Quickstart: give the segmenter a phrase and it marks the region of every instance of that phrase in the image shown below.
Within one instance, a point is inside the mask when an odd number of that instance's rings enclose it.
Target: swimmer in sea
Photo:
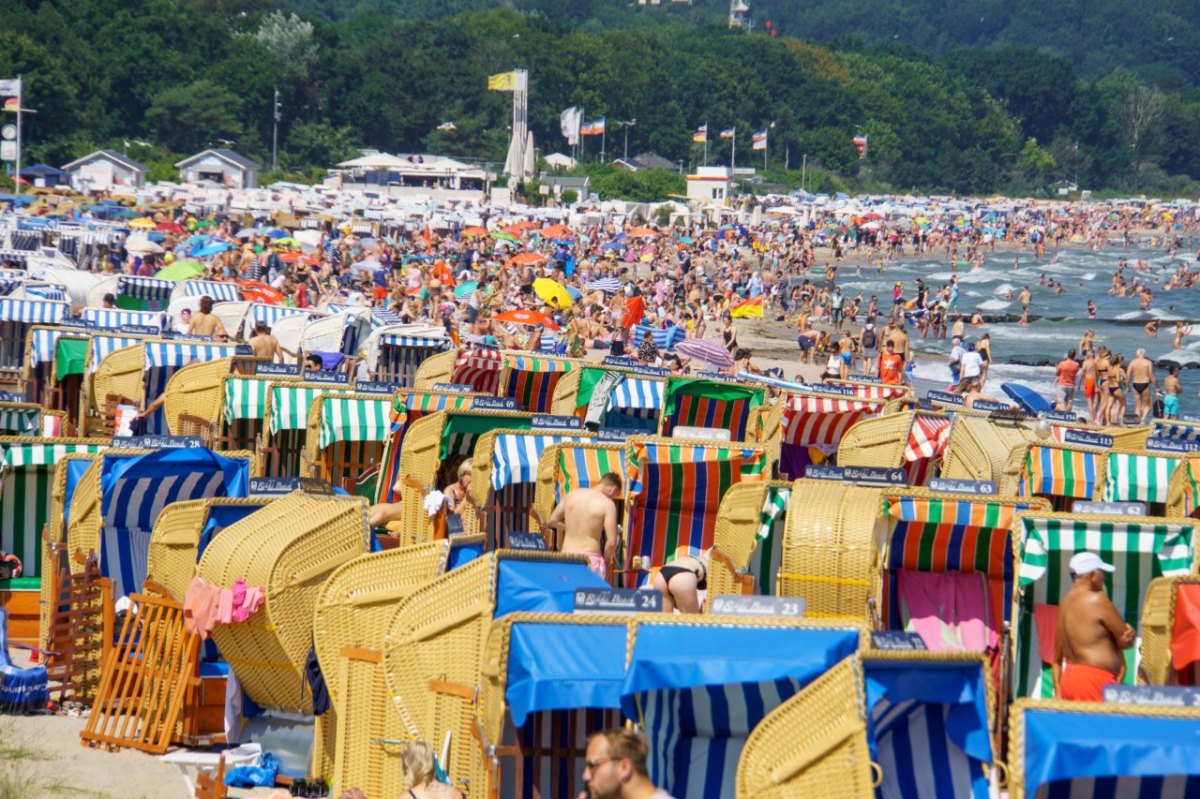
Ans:
[[[1157,336],[1160,320],[1155,319],[1146,323],[1144,327],[1145,334],[1147,338],[1156,338]]]
[[[1088,318],[1093,320],[1096,318],[1097,310],[1092,300],[1089,300],[1087,304],[1087,310]]]

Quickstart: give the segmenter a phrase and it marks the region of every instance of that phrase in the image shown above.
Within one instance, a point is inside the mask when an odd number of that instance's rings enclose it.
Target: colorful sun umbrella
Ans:
[[[167,232],[179,234],[183,234],[185,231],[178,223],[172,222],[163,222],[156,225],[156,230],[163,232]]]
[[[525,325],[542,325],[550,330],[557,331],[561,328],[549,317],[539,312],[526,309],[519,309],[499,314],[493,317],[495,321],[508,322]]]
[[[676,346],[675,351],[688,357],[697,359],[719,368],[729,368],[734,365],[734,361],[723,347],[715,341],[707,339],[687,339]]]
[[[491,231],[489,234],[492,239],[514,242],[517,240],[517,237],[510,233],[503,231]]]
[[[142,230],[151,230],[155,229],[155,222],[149,218],[143,217],[141,218],[133,219],[128,224],[130,228]]]
[[[282,293],[268,285],[259,281],[238,281],[238,285],[242,292],[245,300],[275,305],[284,303],[284,297]]]
[[[560,284],[549,278],[538,278],[533,282],[532,289],[537,296],[552,306],[556,303],[558,308],[569,308],[574,304],[574,300],[569,292]]]
[[[187,259],[182,259],[167,266],[157,272],[154,278],[169,280],[181,281],[199,276],[204,272],[206,267],[198,261]]]
[[[574,235],[570,228],[565,225],[559,224],[555,224],[543,229],[541,233],[544,237],[551,238],[568,238]]]
[[[462,230],[462,235],[469,237],[484,237],[488,235],[487,229],[479,226],[471,226]]]
[[[464,299],[473,293],[479,284],[475,281],[470,281],[458,285],[455,289],[454,294],[457,299]]]
[[[661,236],[659,232],[647,227],[637,227],[627,233],[628,237],[647,237],[651,238]]]
[[[549,260],[546,256],[540,253],[530,252],[521,252],[510,259],[509,264],[518,266],[539,264]]]

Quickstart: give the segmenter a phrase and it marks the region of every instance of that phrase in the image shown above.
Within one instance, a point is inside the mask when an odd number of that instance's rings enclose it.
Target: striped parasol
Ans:
[[[676,345],[676,352],[691,358],[698,359],[719,368],[731,368],[734,363],[728,352],[719,344],[713,340],[703,339],[688,339]]]
[[[598,290],[607,293],[615,293],[621,290],[621,284],[619,279],[615,277],[605,277],[590,281],[584,285],[584,289],[588,291],[594,291]]]

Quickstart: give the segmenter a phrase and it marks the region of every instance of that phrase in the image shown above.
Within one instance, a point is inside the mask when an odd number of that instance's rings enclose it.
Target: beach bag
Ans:
[[[1163,399],[1161,396],[1157,396],[1153,404],[1153,418],[1163,418],[1165,411],[1165,404]]]

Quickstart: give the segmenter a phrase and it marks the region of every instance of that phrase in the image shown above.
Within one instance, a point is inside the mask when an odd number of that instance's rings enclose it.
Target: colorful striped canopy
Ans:
[[[75,333],[75,331],[58,328],[37,328],[31,331],[30,366],[35,367],[43,363],[51,363],[54,358],[57,341],[61,335]],[[84,339],[87,335],[86,331],[77,331],[79,337]]]
[[[257,323],[264,322],[268,327],[272,327],[281,319],[294,316],[309,315],[304,309],[279,305],[270,305],[256,302],[249,305],[244,319],[243,328],[248,331],[253,329]]]
[[[278,384],[271,384],[269,391],[269,432],[273,435],[285,430],[301,430],[307,428],[311,403],[316,397],[337,389],[319,386]]]
[[[168,301],[176,285],[175,281],[133,276],[119,276],[118,281],[118,295],[151,302],[164,302]]]
[[[522,355],[505,355],[503,363],[508,369],[508,382],[504,396],[515,398],[520,409],[531,412],[543,413],[549,410],[555,387],[561,376],[573,368],[570,361]]]
[[[555,482],[555,501],[559,503],[564,495],[577,488],[586,488],[597,484],[603,475],[611,472],[620,475],[625,474],[625,447],[621,445],[582,447],[563,446],[559,449]]]
[[[399,492],[394,492],[393,487],[400,474],[401,455],[403,440],[411,424],[428,413],[470,407],[473,396],[462,394],[440,394],[415,391],[406,394],[394,402],[391,417],[392,426],[381,459],[381,474],[377,484],[376,502],[398,502]]]
[[[248,419],[263,419],[266,401],[270,382],[259,379],[238,377],[231,377],[225,379],[225,395],[224,416],[226,423]]]
[[[37,577],[42,575],[41,557],[42,553],[41,538],[44,526],[50,518],[55,467],[61,458],[74,453],[97,453],[104,449],[106,445],[95,443],[55,442],[49,439],[44,443],[27,441],[19,442],[0,442],[0,536],[0,549],[17,555],[22,561],[25,577]]]
[[[147,341],[145,366],[146,370],[166,368],[179,368],[193,362],[206,362],[231,357],[235,354],[236,345],[229,344],[192,343]]]
[[[1150,437],[1155,438],[1168,438],[1180,441],[1191,442],[1200,442],[1200,425],[1184,423],[1172,420],[1154,420]]]
[[[135,325],[152,327],[159,330],[163,329],[164,315],[160,312],[151,312],[131,310],[85,308],[82,314],[82,319],[98,328],[119,328],[123,325]]]
[[[1094,496],[1097,477],[1097,453],[1093,451],[1078,450],[1038,445],[1032,445],[1029,450],[1024,470],[1019,482],[1018,492],[1019,496],[1033,496],[1066,497],[1091,500]]]
[[[1107,468],[1102,501],[1140,501],[1154,503],[1166,503],[1171,475],[1180,462],[1178,458],[1114,452],[1107,455]]]
[[[481,393],[495,395],[498,388],[503,359],[500,350],[482,348],[460,349],[450,380],[452,383],[471,386],[474,391]]]
[[[884,409],[881,404],[868,402],[802,395],[786,397],[781,419],[782,443],[795,446],[818,446],[829,447],[835,450],[846,430],[861,419],[880,413]]]
[[[530,429],[531,421],[529,417],[513,416],[504,416],[456,414],[448,414],[442,434],[439,460],[444,462],[456,456],[469,457],[474,453],[474,448],[479,436],[492,430],[507,428],[522,430]]]
[[[54,301],[69,301],[70,298],[65,286],[58,284],[43,284],[39,285],[25,284],[25,290],[26,294],[31,296]]]
[[[663,412],[664,417],[663,434],[667,436],[676,426],[695,426],[730,430],[732,440],[743,440],[747,438],[749,413],[754,408],[762,405],[765,392],[764,388],[756,388],[702,379],[673,379],[668,380],[664,395]]]
[[[185,295],[191,297],[209,296],[215,302],[234,302],[242,300],[241,290],[236,283],[201,280],[192,278],[184,281]]]
[[[664,565],[682,546],[696,552],[711,548],[720,501],[729,486],[747,479],[761,479],[766,463],[765,450],[758,448],[690,444],[686,443],[635,441],[626,470],[632,502],[626,525],[627,550],[624,556],[626,570],[631,567],[632,556],[640,556],[646,560],[644,568]],[[642,580],[647,575],[643,570],[634,580]]]
[[[10,435],[39,435],[41,422],[41,408],[15,407],[7,403],[0,403],[0,432],[5,432]]]
[[[577,410],[587,407],[601,378],[608,373],[622,375],[623,379],[611,390],[606,411],[635,419],[656,420],[662,408],[666,382],[662,379],[636,377],[632,374],[604,368],[582,367],[575,403]],[[610,423],[606,426],[627,426],[621,423]]]
[[[321,422],[318,446],[321,450],[339,441],[367,441],[384,442],[390,430],[389,414],[391,401],[387,398],[373,399],[327,396],[322,399]]]
[[[904,455],[904,460],[911,463],[918,460],[938,458],[943,454],[948,444],[951,427],[951,418],[916,413],[914,417]]]
[[[754,579],[759,594],[768,595],[775,593],[775,576],[782,564],[782,554],[783,532],[781,526],[792,492],[791,487],[770,486],[767,490],[756,536],[756,547],[750,558],[749,570]]]
[[[907,388],[903,386],[849,382],[831,381],[833,385],[848,386],[854,390],[855,396],[859,398],[891,400],[905,397],[909,392]]]
[[[1112,522],[1073,518],[1068,514],[1045,516],[1026,514],[1018,517],[1016,530],[1020,544],[1016,622],[1016,695],[1049,698],[1052,694],[1049,659],[1043,663],[1044,654],[1053,650],[1053,641],[1039,641],[1039,629],[1054,630],[1054,626],[1035,623],[1036,614],[1056,618],[1056,608],[1072,584],[1067,562],[1078,551],[1092,551],[1117,569],[1105,577],[1108,594],[1122,618],[1137,630],[1145,591],[1153,577],[1189,574],[1195,561],[1195,530],[1194,526],[1141,518],[1132,520],[1115,517]],[[1136,675],[1139,643],[1124,653],[1127,661],[1126,681],[1132,683]],[[1053,610],[1037,610],[1041,606],[1053,606]]]
[[[551,435],[532,432],[528,434],[506,433],[496,435],[491,464],[490,483],[492,490],[498,492],[514,484],[533,483],[537,477],[538,466],[542,453],[553,444],[565,442],[581,442],[589,439],[577,436]]]
[[[53,325],[57,324],[67,317],[70,309],[69,303],[54,301],[0,297],[0,322],[14,322],[28,324]]]

